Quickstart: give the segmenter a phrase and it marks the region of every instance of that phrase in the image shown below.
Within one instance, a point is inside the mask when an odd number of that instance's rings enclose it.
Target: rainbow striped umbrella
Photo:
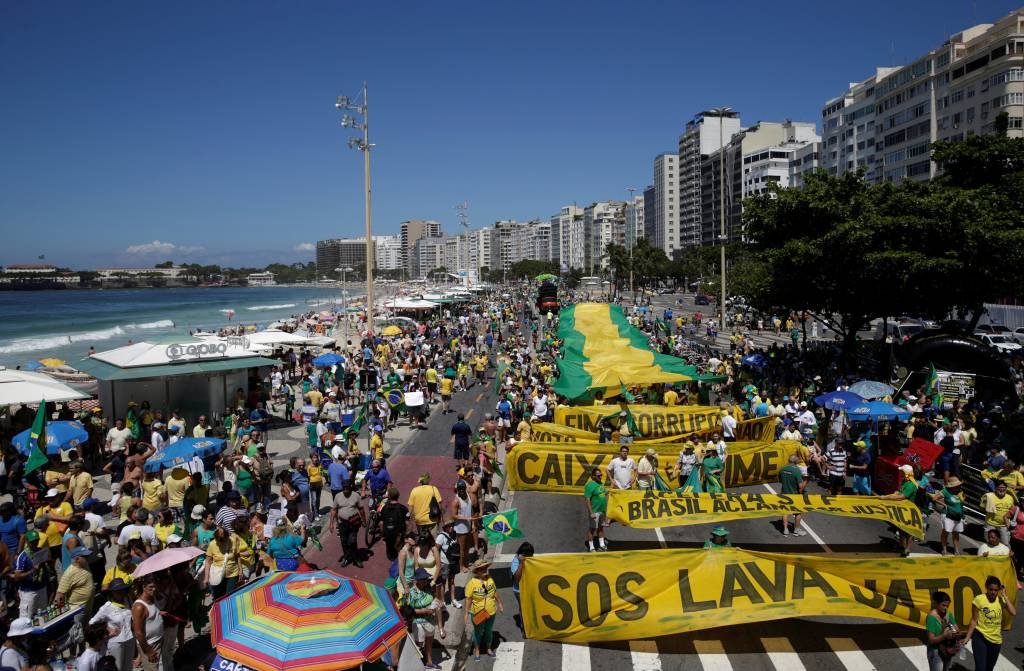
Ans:
[[[330,571],[322,570],[308,573],[274,572],[215,602],[212,610],[211,641],[221,656],[259,671],[338,671],[355,667],[364,662],[376,660],[405,636],[406,630],[393,600],[383,587],[344,577]]]

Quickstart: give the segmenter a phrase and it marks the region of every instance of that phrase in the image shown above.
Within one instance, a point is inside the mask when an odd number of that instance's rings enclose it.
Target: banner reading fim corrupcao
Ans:
[[[814,513],[879,520],[890,523],[917,538],[924,538],[923,520],[920,511],[913,502],[906,500],[880,500],[861,496],[793,495],[779,495],[756,493],[682,493],[611,489],[608,493],[608,518],[628,526],[648,528],[714,523],[731,520],[757,518],[789,514]]]
[[[579,642],[633,640],[755,622],[796,617],[834,616],[875,618],[924,628],[932,591],[941,590],[951,594],[953,611],[958,622],[970,621],[972,598],[981,593],[986,576],[996,576],[1005,584],[1010,601],[1016,600],[1017,583],[1009,557],[953,557],[844,559],[802,555],[753,552],[732,548],[712,550],[663,550],[577,554],[539,555],[526,559],[521,584],[523,622],[528,638]]]

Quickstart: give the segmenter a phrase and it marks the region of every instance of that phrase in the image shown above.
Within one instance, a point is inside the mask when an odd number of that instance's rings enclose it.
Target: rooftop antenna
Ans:
[[[460,224],[467,233],[469,228],[468,209],[468,202],[466,201],[456,205],[457,215]]]

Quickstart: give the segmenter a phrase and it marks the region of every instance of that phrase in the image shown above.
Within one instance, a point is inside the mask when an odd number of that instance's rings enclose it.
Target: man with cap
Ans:
[[[718,525],[712,529],[710,539],[705,541],[703,548],[706,549],[719,549],[727,547],[732,547],[731,543],[728,538],[729,532],[725,527]]]
[[[88,568],[88,558],[93,552],[87,548],[79,545],[70,552],[71,564],[63,570],[53,602],[59,608],[67,605],[72,607],[85,606],[85,612],[90,612],[92,600],[95,592],[95,583],[92,575]]]
[[[907,500],[913,503],[916,499],[918,490],[922,486],[915,478],[914,466],[908,464],[904,464],[899,467],[903,475],[903,481],[897,491],[887,495],[878,497],[883,500]],[[911,536],[907,533],[901,530],[899,532],[900,545],[902,549],[902,557],[908,557],[910,553]]]
[[[417,568],[413,575],[413,584],[406,599],[406,604],[413,610],[414,640],[421,648],[425,669],[440,669],[441,667],[433,662],[432,648],[435,634],[442,640],[446,637],[443,626],[443,619],[440,615],[441,605],[434,596],[430,586],[432,575],[423,568]]]
[[[964,530],[964,523],[962,483],[958,477],[952,476],[945,482],[945,486],[941,491],[932,495],[933,501],[943,504],[944,511],[941,517],[942,529],[940,535],[941,555],[947,556],[947,538],[951,533],[955,555],[961,556],[960,535]]]
[[[52,487],[45,493],[45,504],[36,511],[37,519],[45,515],[49,521],[44,536],[47,545],[50,549],[52,559],[56,560],[60,558],[60,551],[63,535],[73,514],[73,510],[71,504],[64,500],[65,494]]]
[[[872,495],[871,484],[871,475],[870,477],[872,458],[867,443],[863,440],[859,440],[853,443],[856,451],[849,460],[849,467],[853,477],[852,484],[852,493],[868,496]]]
[[[16,557],[13,568],[12,579],[18,589],[19,603],[19,617],[30,618],[38,611],[45,608],[47,604],[47,595],[46,590],[47,580],[45,572],[46,568],[44,563],[36,564],[33,560],[33,555],[46,546],[41,543],[42,538],[40,531],[44,532],[49,524],[48,517],[37,518],[35,523],[36,529],[27,531],[25,535],[25,543],[23,549]]]
[[[128,542],[135,538],[140,538],[144,544],[144,548],[147,553],[155,552],[159,548],[159,543],[153,526],[149,525],[150,512],[145,508],[137,508],[134,514],[134,519],[132,523],[123,526],[117,540],[118,545],[123,547],[127,546]]]
[[[127,602],[130,586],[121,578],[114,578],[104,591],[107,600],[103,604],[89,621],[90,626],[101,622],[107,626],[109,634],[106,653],[114,657],[118,671],[131,671],[136,648],[132,627],[131,610]]]
[[[699,459],[696,453],[696,445],[692,439],[687,439],[680,453],[675,466],[674,475],[678,482],[680,487],[684,487]]]
[[[656,489],[656,478],[658,466],[657,453],[655,449],[648,447],[639,461],[637,467],[637,487],[641,490],[651,490]]]

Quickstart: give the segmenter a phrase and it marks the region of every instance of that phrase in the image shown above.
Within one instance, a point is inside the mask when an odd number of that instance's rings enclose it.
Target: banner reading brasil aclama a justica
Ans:
[[[917,538],[924,538],[923,518],[920,511],[913,502],[906,500],[884,500],[867,497],[842,495],[837,496],[802,494],[780,495],[755,492],[689,493],[609,489],[606,511],[610,519],[631,527],[650,528],[715,523],[729,520],[774,517],[791,514],[813,513],[878,520],[890,523]]]
[[[599,443],[599,433],[553,423],[536,422],[531,425],[531,442],[546,443]],[[735,430],[735,436],[738,441],[750,441],[771,442],[775,436],[776,418],[768,417],[739,421]],[[689,433],[650,438],[636,438],[634,444],[647,446],[652,443],[671,443],[680,445],[688,440],[699,441],[709,441],[715,433],[720,433],[722,428],[715,426],[711,428]]]
[[[581,494],[594,468],[600,468],[604,473],[610,461],[618,454],[620,446],[615,444],[592,444],[588,443],[548,444],[523,442],[516,445],[506,456],[506,473],[510,489],[571,494]],[[729,444],[723,476],[724,486],[732,487],[778,481],[780,469],[787,463],[790,456],[806,450],[798,441],[784,441],[770,442],[735,442]],[[678,444],[655,444],[641,446],[655,449],[663,463],[659,463],[659,472],[663,472],[675,463],[681,448]]]
[[[564,308],[559,315],[558,337],[562,342],[560,349],[561,357],[556,362],[560,374],[553,387],[559,395],[572,400],[591,397],[595,389],[617,390],[623,385],[689,382],[712,377],[700,374],[695,367],[686,363],[683,359],[650,350],[647,336],[628,323],[620,305],[584,303]]]
[[[811,555],[763,553],[730,548],[710,550],[654,550],[599,553],[539,555],[526,559],[521,581],[523,624],[528,638],[577,642],[634,640],[701,630],[717,627],[804,616],[834,616],[875,618],[923,628],[933,592],[941,589],[952,596],[952,611],[958,622],[970,621],[972,599],[981,592],[987,576],[996,576],[1005,586],[1011,603],[1016,600],[1017,582],[1009,557],[955,557],[842,559]]]

